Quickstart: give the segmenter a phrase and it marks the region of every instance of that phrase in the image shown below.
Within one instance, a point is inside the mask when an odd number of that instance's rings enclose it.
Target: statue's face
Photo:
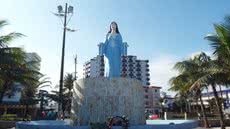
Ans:
[[[111,25],[111,29],[114,30],[116,30],[117,27],[115,23],[112,23]]]

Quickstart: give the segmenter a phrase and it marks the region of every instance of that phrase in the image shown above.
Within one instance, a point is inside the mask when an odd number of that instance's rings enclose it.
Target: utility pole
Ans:
[[[65,10],[63,12],[63,9],[61,5],[58,6],[58,13],[55,13],[56,16],[60,17],[64,17],[64,21],[63,26],[64,26],[63,31],[63,36],[62,47],[61,64],[60,76],[59,89],[59,96],[58,111],[59,115],[64,115],[64,112],[62,108],[63,108],[63,83],[64,65],[65,49],[65,44],[66,34],[66,30],[73,32],[76,30],[72,30],[68,28],[67,27],[67,18],[68,14],[73,14],[73,6],[68,6],[66,2],[65,6]]]
[[[61,65],[60,78],[59,89],[59,93],[60,101],[58,105],[58,112],[62,112],[62,114],[64,114],[62,111],[63,99],[63,90],[62,92],[63,88],[63,81],[64,67],[64,63],[65,49],[65,45],[66,29],[66,25],[67,9],[67,2],[65,5],[64,18],[64,22],[63,37],[62,50]]]

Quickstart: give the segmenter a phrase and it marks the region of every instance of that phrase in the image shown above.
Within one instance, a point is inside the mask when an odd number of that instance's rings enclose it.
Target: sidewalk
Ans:
[[[214,127],[212,128],[208,128],[210,129],[220,129],[220,127]],[[199,128],[194,128],[197,129],[207,129],[207,128],[197,127]],[[226,129],[230,129],[230,127],[226,127]]]

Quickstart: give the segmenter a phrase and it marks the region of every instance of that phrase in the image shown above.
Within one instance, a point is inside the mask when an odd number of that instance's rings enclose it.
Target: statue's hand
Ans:
[[[99,45],[99,55],[103,55],[105,52],[105,45],[102,41]]]

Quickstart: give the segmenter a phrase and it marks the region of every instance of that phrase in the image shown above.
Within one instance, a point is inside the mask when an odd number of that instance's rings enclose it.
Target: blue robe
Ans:
[[[124,50],[124,43],[122,42],[122,38],[120,34],[119,33],[113,34],[109,33],[106,35],[106,39],[104,43],[100,44],[99,51],[99,55],[104,55],[108,58],[109,64],[109,78],[116,77],[120,77],[121,73],[121,56],[126,54]]]

